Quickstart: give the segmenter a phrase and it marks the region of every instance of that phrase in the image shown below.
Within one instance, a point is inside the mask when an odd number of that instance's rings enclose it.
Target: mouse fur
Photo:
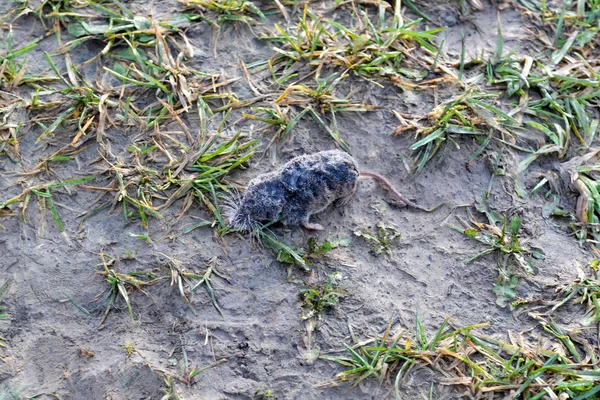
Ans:
[[[311,215],[321,212],[336,200],[346,201],[353,195],[356,190],[359,173],[357,164],[349,154],[339,150],[331,150],[295,157],[277,170],[260,175],[250,181],[244,194],[238,199],[231,202],[226,213],[233,228],[246,231],[255,229],[260,221],[279,221],[288,226],[296,226],[301,225],[310,229],[323,229],[317,224],[312,224],[308,221]]]

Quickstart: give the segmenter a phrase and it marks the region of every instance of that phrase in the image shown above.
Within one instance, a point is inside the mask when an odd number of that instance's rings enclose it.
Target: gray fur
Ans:
[[[317,224],[312,224],[308,221],[311,216],[324,210],[335,201],[340,200],[343,204],[356,192],[359,170],[356,162],[351,156],[341,150],[331,150],[296,157],[275,171],[259,175],[250,181],[241,199],[230,199],[226,213],[232,227],[242,230],[253,230],[263,221],[280,221],[289,227],[301,225],[311,229],[323,229]]]

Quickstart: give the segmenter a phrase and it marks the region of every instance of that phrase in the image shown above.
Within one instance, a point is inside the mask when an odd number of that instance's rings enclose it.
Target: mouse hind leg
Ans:
[[[335,205],[337,207],[342,207],[346,205],[352,198],[356,194],[358,187],[358,181],[355,181],[355,182],[350,192],[344,196],[336,200]]]
[[[295,208],[291,208],[284,210],[286,216],[282,222],[288,226],[302,226],[309,230],[324,230],[323,226],[317,223],[313,223],[309,222],[309,214],[303,210],[293,209]]]
[[[351,199],[354,196],[355,192],[356,191],[352,192],[352,193],[340,198],[336,200],[335,206],[338,207],[342,207],[346,205]]]
[[[324,230],[323,226],[317,223],[311,223],[309,220],[310,215],[306,214],[300,221],[300,225],[302,225],[305,229],[312,230]]]
[[[324,227],[320,224],[316,223],[312,223],[307,220],[306,221],[302,221],[302,226],[307,229],[310,230],[320,230],[318,231],[324,230]]]

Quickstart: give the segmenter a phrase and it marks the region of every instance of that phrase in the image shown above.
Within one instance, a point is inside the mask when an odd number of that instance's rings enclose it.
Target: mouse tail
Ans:
[[[378,174],[370,172],[364,171],[360,171],[360,177],[367,177],[372,178],[379,182],[383,186],[392,193],[395,198],[410,207],[418,209],[422,209],[422,207],[416,204],[396,190],[389,181],[382,176]]]

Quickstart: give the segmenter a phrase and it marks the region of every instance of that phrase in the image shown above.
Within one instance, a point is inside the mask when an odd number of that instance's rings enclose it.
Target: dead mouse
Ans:
[[[425,211],[431,211],[416,204],[395,190],[387,180],[378,174],[359,170],[357,163],[349,154],[340,150],[331,150],[295,157],[275,171],[259,175],[250,181],[243,196],[228,201],[225,207],[225,213],[233,228],[244,231],[254,230],[259,227],[261,221],[280,221],[289,227],[301,225],[308,229],[323,230],[322,225],[309,222],[311,215],[321,212],[334,202],[339,206],[346,204],[357,190],[359,176],[374,178],[392,193],[396,199],[410,207]]]

